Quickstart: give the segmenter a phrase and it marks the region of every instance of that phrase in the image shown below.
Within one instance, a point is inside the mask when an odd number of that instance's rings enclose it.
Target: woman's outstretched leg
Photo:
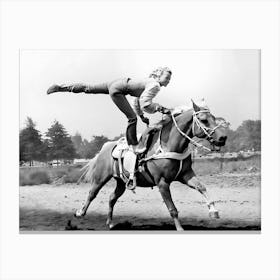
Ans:
[[[48,95],[56,92],[64,92],[83,93],[81,92],[88,94],[108,94],[108,88],[106,83],[95,85],[90,85],[82,83],[75,83],[73,84],[66,84],[58,85],[56,84],[51,86],[47,91],[47,93]]]

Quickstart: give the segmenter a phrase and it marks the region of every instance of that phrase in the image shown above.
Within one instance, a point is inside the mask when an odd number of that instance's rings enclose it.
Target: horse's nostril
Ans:
[[[227,138],[227,136],[222,136],[220,137],[219,137],[218,141],[221,142],[225,142]]]

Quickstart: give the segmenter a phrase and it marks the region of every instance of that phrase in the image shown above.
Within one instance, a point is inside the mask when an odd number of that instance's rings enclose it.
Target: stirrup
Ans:
[[[132,190],[135,190],[136,186],[135,184],[134,186],[134,180],[132,179],[128,179],[128,181],[126,183],[126,189],[134,191]]]

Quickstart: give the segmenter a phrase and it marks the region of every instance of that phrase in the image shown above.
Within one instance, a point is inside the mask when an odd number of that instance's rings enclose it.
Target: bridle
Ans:
[[[193,118],[192,131],[194,136],[195,127],[194,129],[195,124],[203,131],[206,136],[206,140],[207,140],[211,143],[213,142],[213,138],[212,136],[215,132],[216,129],[222,126],[225,126],[225,121],[221,122],[213,128],[206,127],[198,118],[197,115],[200,113],[210,113],[210,111],[208,110],[201,110],[197,112],[194,112],[193,114]]]
[[[210,111],[206,109],[202,109],[204,110],[195,111],[193,113],[193,115],[192,132],[195,137],[195,125],[197,125],[199,129],[201,129],[205,135],[206,136],[205,138],[212,144],[213,144],[213,140],[214,141],[212,136],[215,132],[216,129],[222,126],[224,126],[225,121],[222,122],[217,125],[213,128],[206,127],[198,118],[197,115],[200,113],[210,113]],[[186,138],[195,146],[199,148],[202,148],[208,151],[211,151],[211,149],[201,144],[194,140],[181,130],[178,125],[175,118],[174,114],[171,111],[171,116],[175,126],[177,130],[182,136]]]
[[[164,159],[174,159],[179,161],[180,163],[179,168],[174,179],[175,180],[179,175],[183,167],[183,162],[186,158],[190,156],[190,149],[186,149],[183,153],[181,153],[166,151],[162,148],[161,143],[161,135],[162,129],[161,127],[159,134],[158,141],[157,139],[158,145],[158,146],[155,152],[151,155],[140,160],[139,163],[146,162],[151,160]],[[192,131],[194,136],[195,125],[197,125],[205,134],[208,140],[213,142],[213,138],[212,136],[215,131],[218,127],[222,126],[223,124],[221,123],[213,128],[214,129],[209,128],[202,124],[200,120],[198,119],[197,114],[200,113],[205,112],[210,113],[210,111],[208,110],[201,110],[197,112],[193,112],[193,116]],[[194,140],[185,133],[180,129],[177,123],[174,115],[171,111],[171,116],[175,126],[177,130],[183,137],[188,139],[193,145],[199,148],[202,148],[208,151],[212,150],[208,148]]]

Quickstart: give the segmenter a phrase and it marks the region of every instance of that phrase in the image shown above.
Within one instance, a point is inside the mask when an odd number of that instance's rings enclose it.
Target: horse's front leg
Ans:
[[[215,208],[215,204],[214,202],[209,195],[205,186],[196,176],[194,172],[191,172],[183,177],[180,181],[182,183],[188,185],[188,186],[197,190],[201,193],[205,200],[209,209],[209,216],[212,218],[219,218],[219,213],[217,209]]]
[[[113,220],[113,214],[114,206],[117,201],[119,197],[121,197],[123,193],[124,193],[126,189],[125,184],[121,179],[117,179],[117,185],[114,191],[110,196],[109,202],[109,206],[108,217],[106,223],[110,230],[111,229],[114,227]]]
[[[158,185],[160,193],[168,209],[170,214],[174,221],[175,225],[177,231],[183,231],[184,229],[182,227],[178,218],[178,212],[175,206],[171,196],[170,189],[170,184],[166,183],[164,178],[161,178],[161,179]]]

